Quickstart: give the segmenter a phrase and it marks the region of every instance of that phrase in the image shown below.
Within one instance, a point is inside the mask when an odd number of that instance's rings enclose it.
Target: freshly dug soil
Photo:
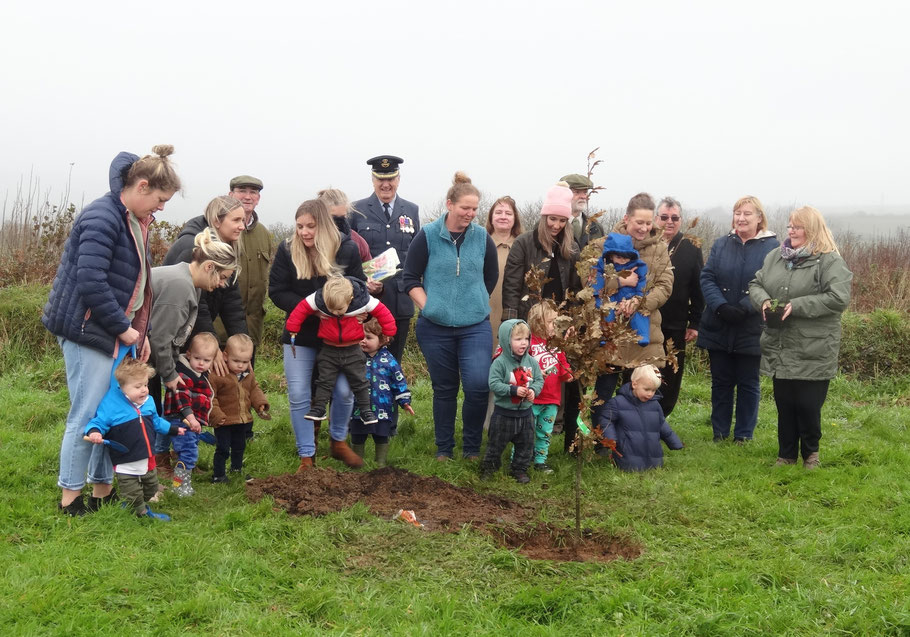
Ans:
[[[438,478],[418,475],[401,469],[388,467],[368,472],[340,472],[325,468],[317,468],[303,473],[278,476],[255,480],[246,487],[249,500],[256,501],[270,495],[277,505],[294,515],[321,515],[342,510],[362,501],[377,516],[390,520],[400,509],[414,511],[418,520],[427,530],[453,533],[468,525],[490,536],[503,546],[514,549],[533,559],[549,559],[563,561],[609,561],[618,557],[632,559],[641,554],[642,549],[622,539],[585,531],[581,542],[576,543],[573,532],[530,523],[534,510],[504,498],[480,494],[470,489],[455,486]]]

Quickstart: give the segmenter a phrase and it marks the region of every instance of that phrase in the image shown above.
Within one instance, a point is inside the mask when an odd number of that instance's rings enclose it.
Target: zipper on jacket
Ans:
[[[85,333],[85,328],[87,323],[91,316],[91,310],[90,308],[86,310],[81,326],[81,334],[84,335]]]
[[[342,317],[340,317],[336,316],[335,318],[338,325],[338,340],[339,344],[343,343],[344,341],[342,331]]]

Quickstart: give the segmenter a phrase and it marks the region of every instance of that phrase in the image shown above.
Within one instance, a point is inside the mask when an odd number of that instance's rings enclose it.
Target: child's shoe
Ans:
[[[378,423],[378,420],[375,414],[372,410],[364,410],[360,412],[361,419],[364,425],[370,425]]]
[[[153,511],[148,507],[146,507],[146,511],[141,517],[146,517],[157,520],[162,521],[171,521],[171,517],[169,515],[162,513],[157,513]]]
[[[522,471],[512,471],[511,475],[518,483],[523,484],[529,483],[530,479],[526,472]]]
[[[211,479],[212,484],[216,484],[229,483],[229,480],[227,476],[228,475],[216,476],[213,475]]]
[[[534,470],[546,474],[550,474],[554,473],[554,469],[545,463],[535,463],[533,466]]]
[[[245,483],[250,483],[254,480],[252,476],[248,474],[244,474],[243,479]],[[230,469],[231,473],[240,475],[242,471],[242,469]]]
[[[305,415],[305,419],[320,422],[326,420],[326,412],[325,407],[319,408],[315,407],[311,407],[310,411]]]

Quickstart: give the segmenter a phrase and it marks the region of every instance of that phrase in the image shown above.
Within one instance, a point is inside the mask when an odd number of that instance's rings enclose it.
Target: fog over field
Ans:
[[[880,226],[878,216],[910,215],[906,146],[910,138],[910,44],[904,32],[910,10],[902,3],[873,0],[859,4],[816,0],[744,4],[715,1],[628,3],[526,1],[431,3],[408,0],[390,4],[353,0],[345,3],[185,2],[75,4],[51,0],[41,3],[6,3],[0,11],[4,29],[0,52],[6,64],[0,80],[3,152],[0,158],[0,198],[9,209],[22,185],[56,202],[68,188],[77,206],[107,191],[107,165],[119,150],[147,153],[155,143],[173,143],[185,190],[158,218],[178,223],[200,213],[210,197],[225,193],[231,176],[249,172],[266,182],[259,210],[265,223],[290,223],[297,205],[323,187],[335,185],[356,199],[372,192],[365,159],[386,152],[404,157],[400,194],[428,211],[438,206],[456,169],[464,169],[487,196],[510,194],[520,202],[535,202],[562,174],[585,171],[587,152],[600,146],[595,181],[606,188],[590,201],[594,208],[621,208],[636,191],[675,196],[693,210],[727,209],[743,194],[757,195],[771,209],[811,203],[830,216],[846,215],[857,231]]]

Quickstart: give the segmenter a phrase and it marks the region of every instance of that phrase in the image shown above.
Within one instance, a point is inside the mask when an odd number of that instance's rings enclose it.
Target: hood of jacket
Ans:
[[[109,181],[110,193],[115,196],[116,201],[119,201],[129,169],[140,158],[136,155],[125,151],[122,151],[113,159],[109,169]]]
[[[629,235],[616,232],[610,232],[604,241],[602,253],[605,259],[609,254],[615,254],[636,261],[640,259],[639,253],[635,248],[633,244],[633,238]]]
[[[524,320],[518,319],[509,319],[501,323],[498,330],[498,334],[499,342],[501,346],[503,355],[507,355],[515,359],[515,357],[511,350],[511,334],[515,327],[520,324],[528,325]],[[521,360],[522,357],[515,360]]]
[[[353,291],[353,297],[347,308],[345,315],[358,315],[375,307],[378,300],[370,295],[365,282],[357,278],[349,276],[343,277],[351,283]],[[332,312],[328,309],[324,301],[322,287],[314,294],[315,309],[324,314],[329,316],[333,316]]]

